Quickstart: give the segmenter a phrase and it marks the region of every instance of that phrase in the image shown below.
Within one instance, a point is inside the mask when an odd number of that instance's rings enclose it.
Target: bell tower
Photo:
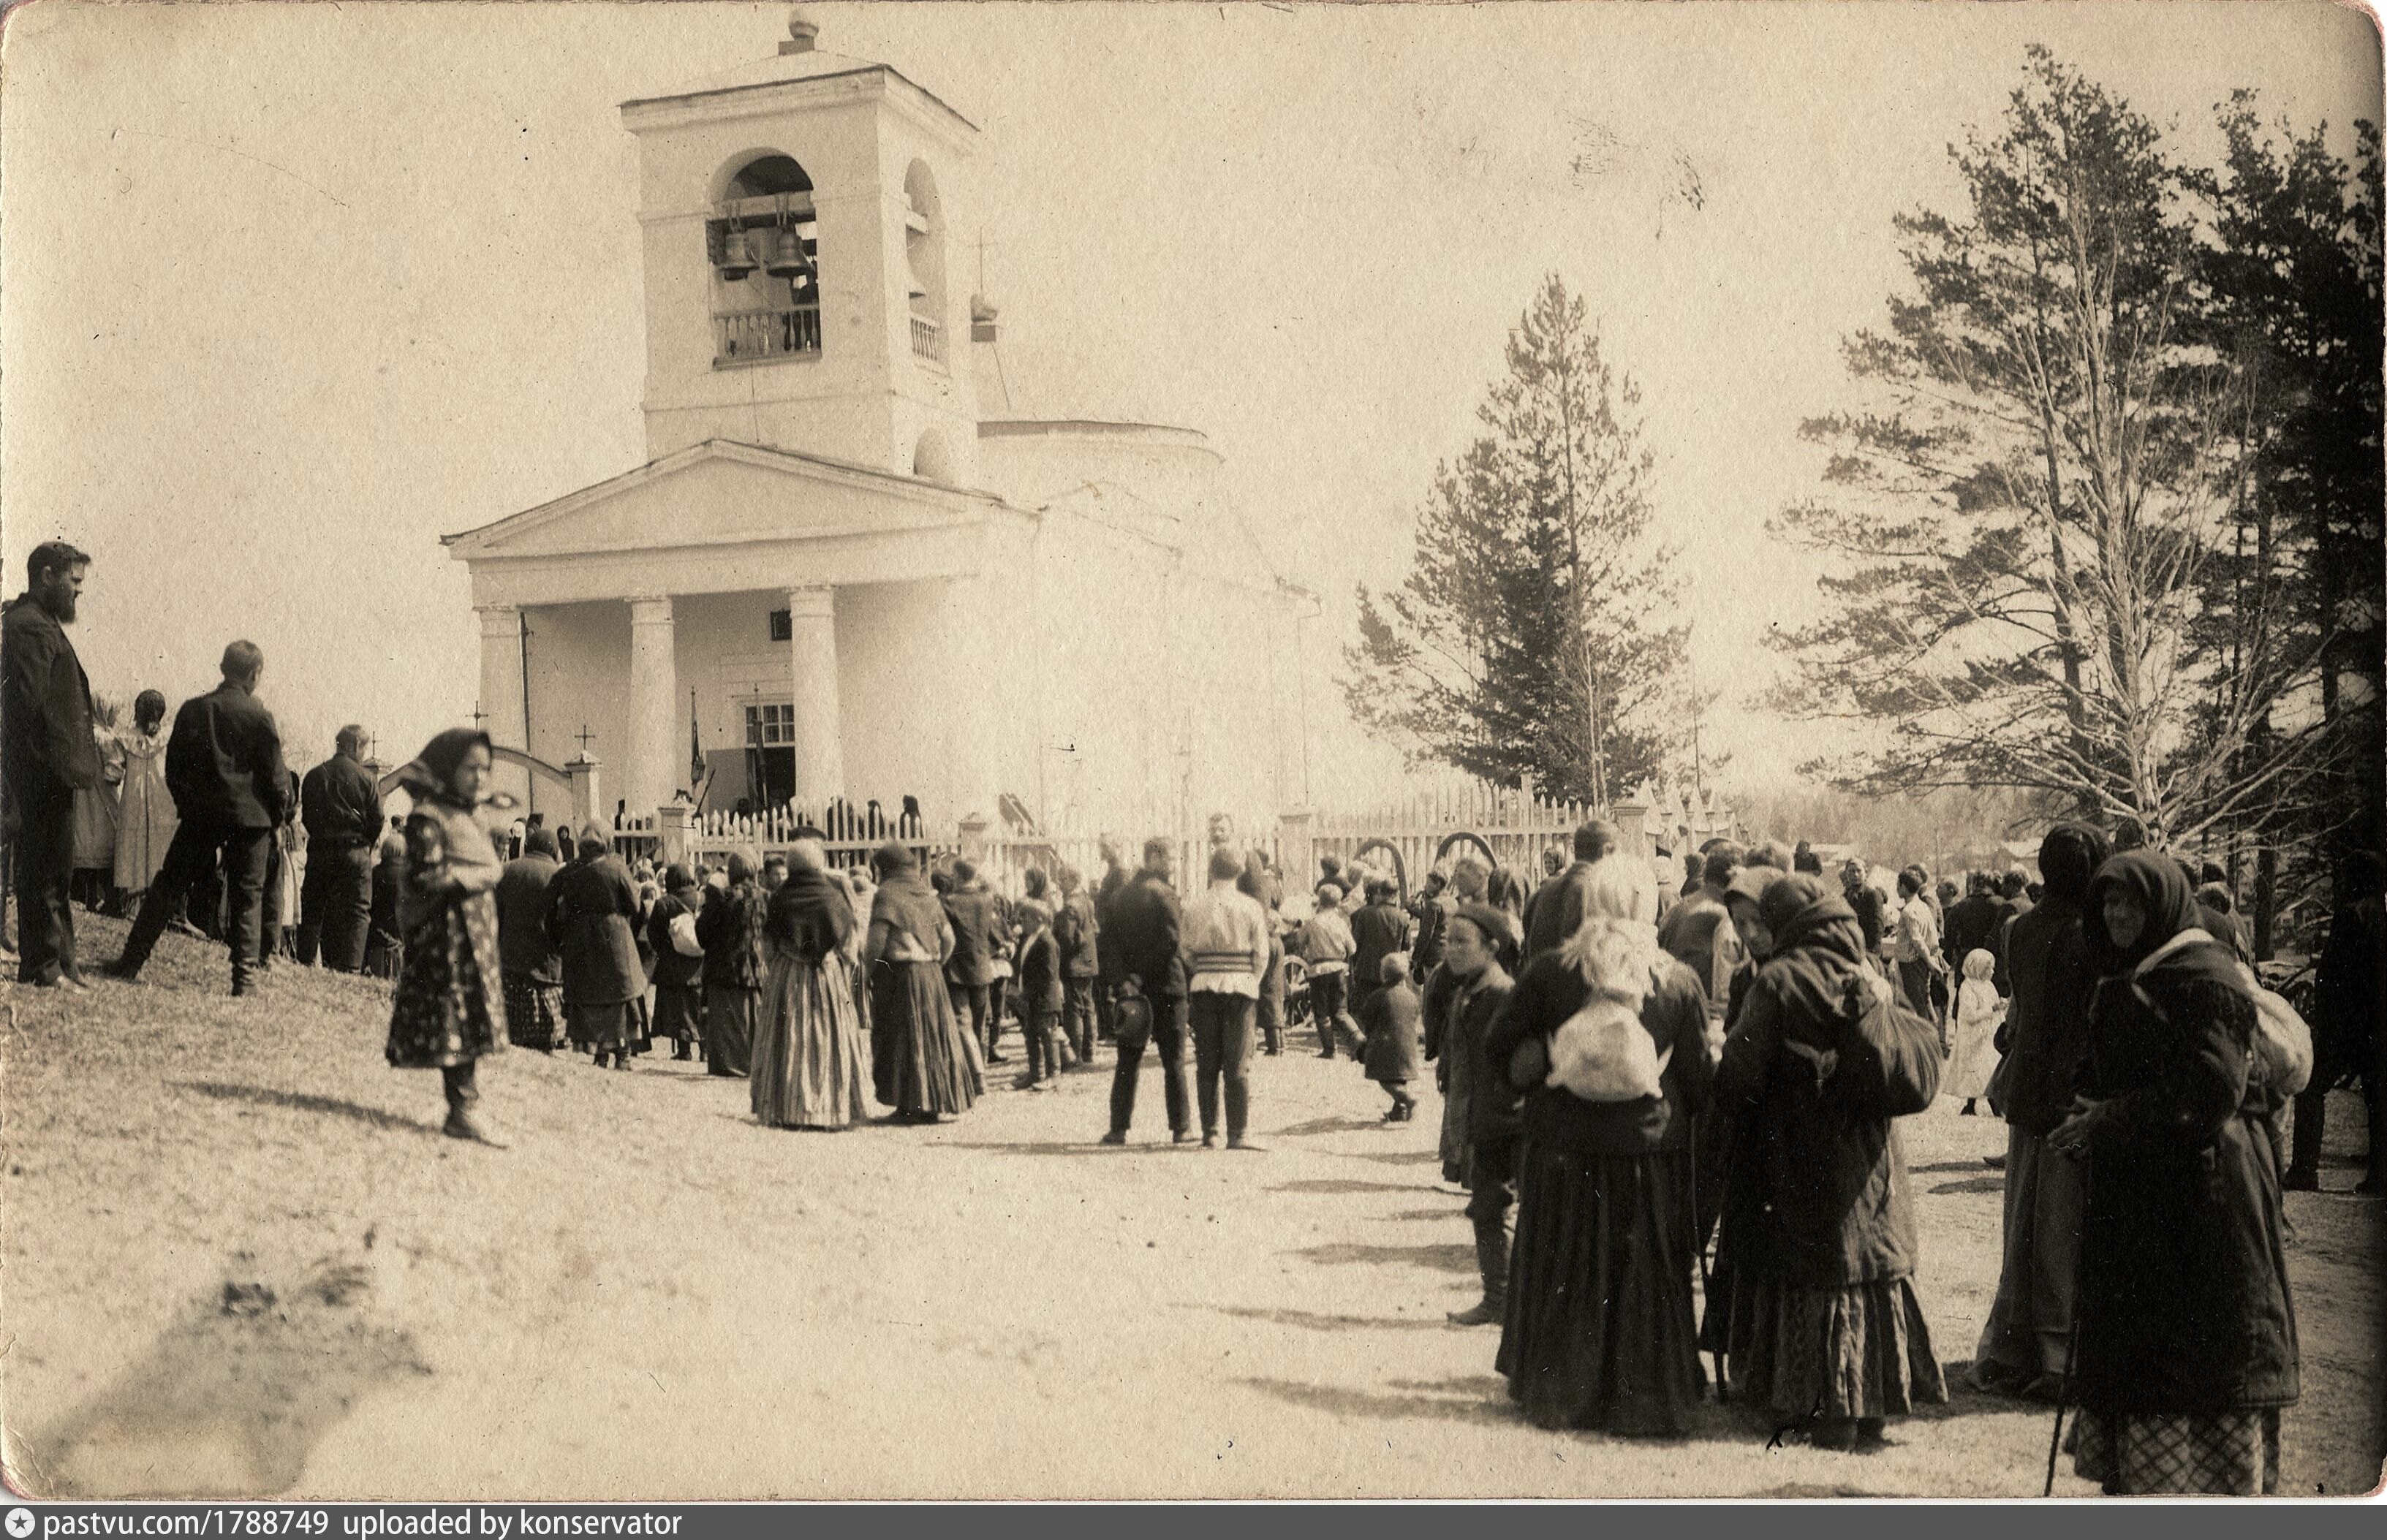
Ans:
[[[965,486],[977,486],[978,407],[969,376],[971,295],[952,278],[977,234],[968,174],[979,130],[893,69],[817,49],[818,28],[796,12],[776,57],[621,107],[624,124],[638,139],[647,341],[644,406],[650,460],[714,437],[811,453]]]

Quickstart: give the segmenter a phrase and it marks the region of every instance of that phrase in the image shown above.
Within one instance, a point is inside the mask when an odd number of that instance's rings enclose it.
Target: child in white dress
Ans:
[[[1964,1098],[1960,1115],[1976,1116],[1976,1100],[1985,1095],[2000,1057],[1994,1040],[2008,1007],[1994,987],[1995,958],[1988,949],[1976,948],[1964,958],[1962,982],[1958,991],[1952,1049],[1943,1083],[1948,1092]]]

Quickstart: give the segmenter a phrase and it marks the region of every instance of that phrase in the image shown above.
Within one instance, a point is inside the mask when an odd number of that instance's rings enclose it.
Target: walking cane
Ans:
[[[2051,1496],[2064,1423],[2071,1392],[2081,1324],[2082,1279],[2086,1249],[2084,1244],[2076,1255],[2073,1282],[2073,1307],[2064,1370],[2060,1383],[2041,1496]],[[2088,1207],[2090,1166],[2084,1153],[2082,1185],[2082,1210],[2085,1217]]]

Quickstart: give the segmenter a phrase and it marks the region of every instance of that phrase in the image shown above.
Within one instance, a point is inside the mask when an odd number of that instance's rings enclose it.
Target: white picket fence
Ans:
[[[1599,811],[1585,802],[1539,797],[1529,788],[1501,788],[1466,776],[1421,776],[1410,796],[1364,810],[1289,811],[1265,822],[1183,813],[1163,835],[1174,846],[1177,887],[1188,894],[1203,886],[1214,837],[1238,852],[1263,851],[1297,891],[1317,878],[1319,858],[1328,853],[1392,871],[1407,895],[1426,873],[1471,850],[1531,883],[1539,880],[1545,852],[1567,852],[1574,829]],[[621,853],[722,864],[732,852],[781,852],[803,831],[817,830],[834,865],[860,865],[882,842],[899,839],[926,862],[964,854],[999,892],[1019,893],[1030,868],[1055,879],[1064,865],[1075,868],[1090,885],[1101,880],[1105,830],[1041,827],[1012,821],[940,825],[903,815],[893,819],[840,804],[815,814],[787,806],[747,814],[667,807],[653,817],[619,820],[614,840]],[[1741,834],[1731,811],[1715,798],[1631,798],[1605,813],[1630,835],[1637,829],[1644,854],[1692,848],[1711,838]],[[1142,864],[1142,834],[1115,833],[1119,857],[1131,869]]]

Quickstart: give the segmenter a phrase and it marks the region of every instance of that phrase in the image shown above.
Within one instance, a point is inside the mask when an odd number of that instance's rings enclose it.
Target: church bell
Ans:
[[[770,276],[780,278],[794,278],[806,271],[808,266],[801,236],[792,228],[782,228],[772,236],[771,252],[765,270]]]
[[[733,228],[726,235],[723,258],[718,270],[721,277],[729,282],[740,281],[751,274],[756,265],[748,237],[744,231]]]

